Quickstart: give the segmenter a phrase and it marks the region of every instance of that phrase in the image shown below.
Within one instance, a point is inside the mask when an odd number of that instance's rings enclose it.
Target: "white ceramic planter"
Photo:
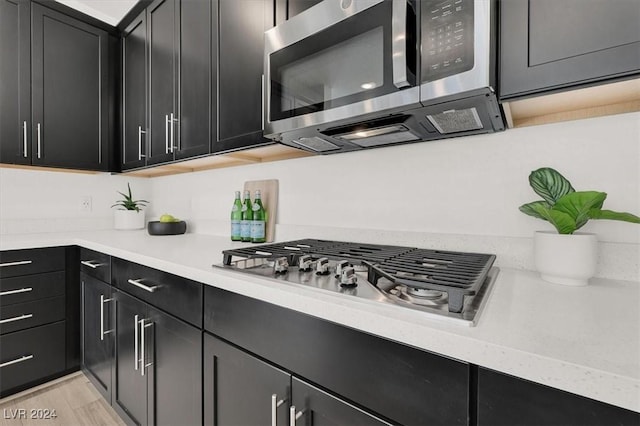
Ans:
[[[145,226],[145,214],[143,210],[139,211],[131,210],[114,210],[114,228],[118,230],[128,230],[143,229]]]
[[[583,286],[588,284],[588,280],[595,274],[597,261],[597,238],[595,234],[583,233],[576,233],[571,235],[559,234],[553,231],[536,231],[534,238],[534,260],[536,269],[540,272],[542,279],[552,283],[575,286]]]

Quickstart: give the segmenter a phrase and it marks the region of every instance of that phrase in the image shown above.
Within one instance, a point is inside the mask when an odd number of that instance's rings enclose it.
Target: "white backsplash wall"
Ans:
[[[554,167],[568,178],[577,190],[599,190],[609,193],[605,208],[640,214],[640,112],[621,115],[509,130],[501,133],[413,144],[335,155],[314,157],[155,178],[152,182],[152,216],[158,216],[166,212],[187,220],[191,232],[228,235],[230,210],[234,191],[242,189],[245,180],[279,179],[279,199],[276,238],[281,240],[306,236],[321,238],[338,238],[394,244],[418,243],[427,248],[433,240],[451,249],[495,250],[503,266],[531,268],[531,238],[535,230],[552,230],[551,225],[520,213],[517,206],[539,198],[527,184],[530,171],[543,166]],[[608,221],[591,221],[581,230],[597,233],[606,250],[600,275],[638,280],[638,248],[640,244],[640,225]],[[623,274],[618,273],[619,265],[633,263]]]
[[[127,181],[131,184],[134,199],[151,199],[151,180],[126,176],[111,175],[106,173],[88,174],[38,170],[28,170],[0,168],[0,235],[9,234],[69,231],[80,230],[113,229],[113,209],[109,207],[122,198],[116,191],[127,192]],[[91,212],[81,211],[80,201],[83,196],[91,196]]]

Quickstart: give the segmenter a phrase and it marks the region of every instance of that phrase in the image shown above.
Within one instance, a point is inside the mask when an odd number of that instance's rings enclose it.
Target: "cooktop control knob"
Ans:
[[[312,257],[309,255],[303,255],[298,259],[299,270],[304,271],[311,271],[313,262]]]
[[[329,274],[329,262],[328,258],[324,257],[318,260],[316,264],[316,274],[323,275],[325,275]]]
[[[353,267],[350,266],[343,268],[341,273],[340,280],[340,286],[345,287],[353,287],[357,286],[357,276]]]
[[[286,273],[288,270],[289,265],[286,257],[280,257],[276,259],[275,258],[274,267],[274,272],[277,274]]]
[[[339,261],[336,265],[335,277],[338,278],[340,278],[344,269],[349,266],[349,262],[345,260],[341,260],[343,261]]]

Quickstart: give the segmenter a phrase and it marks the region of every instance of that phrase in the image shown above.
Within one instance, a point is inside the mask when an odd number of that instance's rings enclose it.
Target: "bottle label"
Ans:
[[[246,220],[242,220],[240,224],[241,232],[241,236],[243,239],[247,239],[251,238],[251,221]]]
[[[239,211],[239,207],[238,206],[234,204],[232,207],[232,211],[235,212]]]
[[[234,238],[240,238],[241,236],[241,221],[237,220],[232,220],[231,223],[231,237]]]
[[[248,209],[246,204],[243,204],[241,208],[242,213],[243,212],[247,211],[247,209]]]
[[[254,203],[252,207],[252,210],[255,211],[259,211],[260,209],[260,205],[256,203]]]
[[[255,220],[251,221],[251,238],[254,239],[264,239],[265,237],[265,222],[260,220]]]

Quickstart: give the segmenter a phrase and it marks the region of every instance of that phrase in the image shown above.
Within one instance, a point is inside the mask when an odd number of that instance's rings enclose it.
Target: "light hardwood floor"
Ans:
[[[0,400],[0,426],[48,426],[53,425],[76,426],[106,426],[125,425],[122,421],[82,373],[78,372],[55,381],[35,388]],[[55,410],[57,417],[46,419],[39,418],[47,411]],[[20,416],[21,409],[25,409],[24,416]],[[45,411],[31,411],[33,410],[45,410]]]

